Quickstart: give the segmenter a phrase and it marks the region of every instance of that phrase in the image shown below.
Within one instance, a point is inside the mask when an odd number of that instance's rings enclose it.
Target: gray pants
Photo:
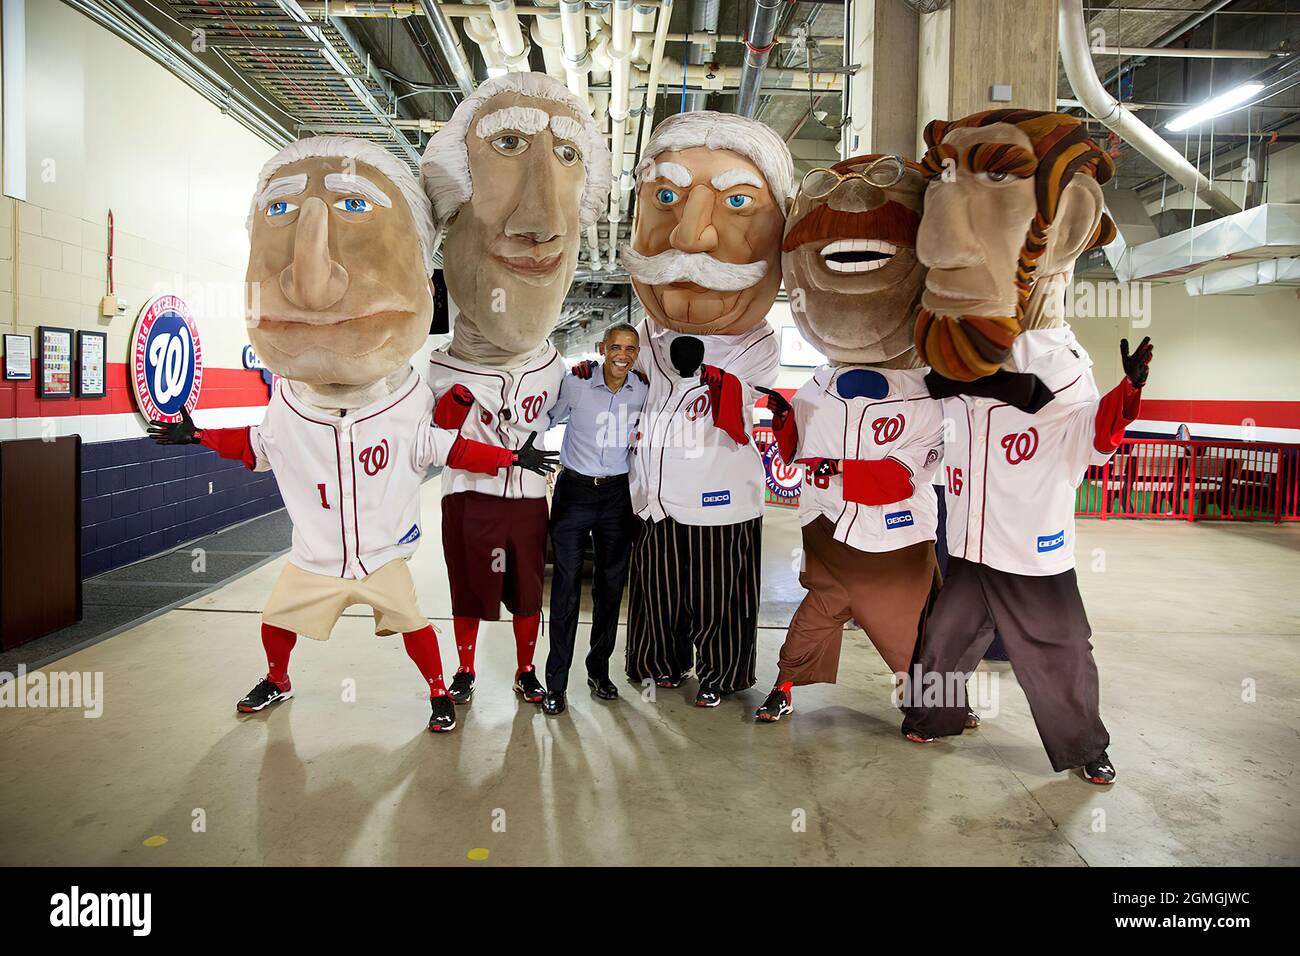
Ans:
[[[1110,740],[1099,714],[1098,676],[1090,642],[1091,632],[1073,570],[1050,576],[1015,575],[955,557],[949,559],[948,572],[929,617],[921,643],[918,665],[923,676],[973,672],[995,634],[1000,634],[1053,768],[1058,772],[1080,766],[1102,754]],[[902,729],[931,737],[961,734],[966,718],[966,701],[945,698],[941,703],[924,698],[914,679]]]

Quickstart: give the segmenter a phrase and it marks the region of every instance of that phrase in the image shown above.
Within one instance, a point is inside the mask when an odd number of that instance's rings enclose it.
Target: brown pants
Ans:
[[[955,557],[949,559],[948,574],[928,620],[917,664],[923,685],[931,674],[943,678],[942,686],[956,683],[948,675],[973,673],[994,635],[1000,634],[1053,768],[1058,772],[1083,765],[1101,754],[1109,746],[1109,735],[1099,715],[1099,679],[1090,641],[1091,632],[1073,569],[1051,576],[1017,575]],[[927,701],[922,691],[910,690],[911,706],[905,707],[904,731],[915,731],[929,737],[958,735],[964,730],[967,707],[963,685],[957,684],[958,697]]]
[[[935,579],[936,562],[933,542],[921,542],[890,552],[862,552],[834,539],[834,525],[823,516],[802,527],[804,566],[799,582],[809,591],[793,617],[780,653],[778,682],[791,681],[796,685],[836,682],[844,624],[852,617],[865,631],[892,673],[907,672],[918,639],[918,623]]]

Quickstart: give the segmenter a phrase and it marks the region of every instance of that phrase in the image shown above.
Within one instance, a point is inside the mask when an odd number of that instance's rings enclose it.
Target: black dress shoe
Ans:
[[[596,697],[603,700],[613,700],[618,698],[619,694],[618,689],[607,676],[598,678],[594,677],[589,677],[587,681],[588,686],[592,689]]]
[[[541,708],[546,715],[555,716],[563,713],[567,708],[565,693],[560,691],[547,691],[542,699]]]

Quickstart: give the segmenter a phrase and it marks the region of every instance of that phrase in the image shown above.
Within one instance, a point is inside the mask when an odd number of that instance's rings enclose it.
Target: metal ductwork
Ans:
[[[694,34],[703,33],[713,35],[717,34],[720,0],[695,0],[691,10],[690,32]],[[704,64],[708,56],[713,54],[714,48],[711,42],[691,42],[687,60],[690,64]],[[694,93],[688,97],[688,111],[697,111],[705,109],[707,105],[707,93]]]
[[[1180,153],[1110,95],[1102,85],[1092,62],[1082,0],[1060,0],[1059,27],[1059,43],[1062,62],[1075,95],[1088,112],[1216,211],[1225,217],[1241,211],[1232,199],[1218,189]]]
[[[473,92],[476,84],[468,59],[455,30],[436,0],[420,0],[420,4],[428,20],[435,39],[444,57],[451,69],[455,80],[462,93],[467,96]]]
[[[763,73],[775,41],[778,20],[783,0],[755,0],[747,38],[745,42],[746,50],[736,111],[738,115],[752,118],[756,110]]]

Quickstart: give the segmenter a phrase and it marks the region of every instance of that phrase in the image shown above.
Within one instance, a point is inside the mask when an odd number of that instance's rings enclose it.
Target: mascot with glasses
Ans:
[[[803,337],[829,359],[788,403],[778,392],[766,390],[781,457],[806,466],[799,506],[803,551],[800,581],[808,592],[792,619],[781,651],[776,685],[754,718],[773,723],[793,711],[792,686],[836,681],[844,627],[851,617],[863,628],[892,673],[904,676],[913,657],[921,615],[936,578],[937,497],[931,483],[942,449],[942,405],[930,397],[913,344],[913,315],[924,286],[925,271],[915,252],[925,180],[920,168],[897,157],[872,155],[848,159],[829,169],[813,169],[804,177],[789,213],[782,245],[782,271],[793,318]]]

